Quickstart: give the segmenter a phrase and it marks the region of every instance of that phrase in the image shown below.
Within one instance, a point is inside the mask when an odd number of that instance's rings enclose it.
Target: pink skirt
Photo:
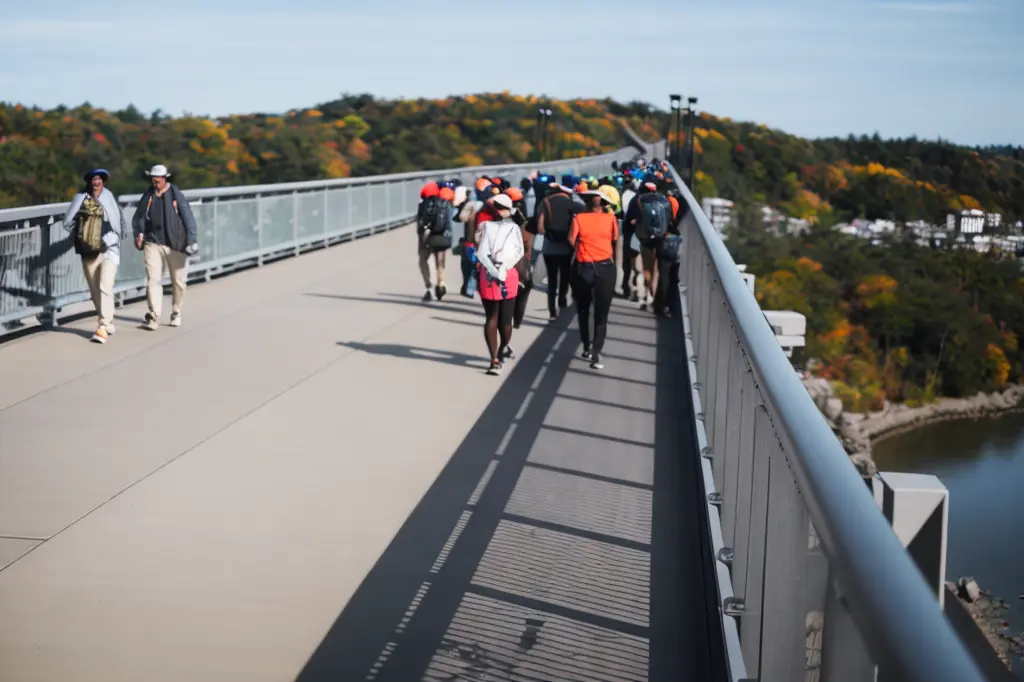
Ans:
[[[486,300],[502,300],[500,282],[497,280],[491,280],[486,270],[482,265],[478,265],[478,270],[479,278],[478,289],[481,299]],[[519,285],[519,274],[516,269],[510,268],[506,273],[505,288],[508,295],[503,298],[510,299],[517,297]]]

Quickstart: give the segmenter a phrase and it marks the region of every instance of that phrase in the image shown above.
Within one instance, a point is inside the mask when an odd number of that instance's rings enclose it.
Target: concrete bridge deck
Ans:
[[[548,325],[543,291],[534,291],[528,320],[512,341],[519,355],[502,378],[486,376],[480,304],[452,294],[442,303],[423,304],[411,230],[404,228],[190,288],[180,329],[140,330],[144,303],[118,310],[118,332],[106,346],[91,345],[92,319],[0,344],[0,680],[13,682],[431,680],[714,680],[714,602],[704,588],[700,512],[679,323],[661,323],[617,301],[611,322],[605,371],[595,374],[578,356],[578,336],[570,313]],[[460,275],[449,266],[449,289]]]

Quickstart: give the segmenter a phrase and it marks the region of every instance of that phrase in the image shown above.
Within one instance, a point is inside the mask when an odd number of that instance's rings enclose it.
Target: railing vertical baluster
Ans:
[[[740,626],[740,640],[749,674],[754,678],[761,679],[759,674],[762,642],[762,630],[764,614],[764,579],[768,516],[768,502],[770,483],[770,464],[772,457],[778,453],[778,445],[769,415],[757,396],[751,395],[749,401],[745,400],[746,408],[754,413],[753,439],[753,471],[749,521],[750,535],[746,547],[746,556],[738,560],[733,573],[734,577],[740,569],[741,561],[745,563],[744,589],[742,593],[749,616],[742,619]]]
[[[781,448],[772,448],[769,459],[769,487],[764,576],[765,590],[762,601],[762,640],[760,656],[760,682],[795,682],[803,679],[805,670],[807,563],[809,531],[809,519],[792,474]]]
[[[722,524],[723,539],[726,545],[735,549],[735,527],[741,501],[738,486],[738,476],[740,464],[740,436],[744,415],[742,408],[742,382],[744,361],[734,329],[730,323],[726,338],[722,341],[728,362],[728,373],[725,381],[727,391],[726,395],[719,395],[716,411],[722,410],[725,416],[721,421],[722,441],[721,453],[724,457],[725,474],[723,487]]]
[[[730,410],[734,409],[740,423],[734,448],[731,440],[727,446],[730,451],[735,450],[738,467],[735,492],[736,509],[733,527],[731,531],[732,545],[735,549],[735,558],[732,574],[734,590],[737,595],[746,598],[747,590],[747,570],[750,553],[752,514],[755,493],[753,484],[755,464],[755,429],[759,412],[763,412],[745,358],[741,355],[734,385],[739,398],[734,403],[730,401]],[[765,515],[763,509],[757,517],[761,525],[757,532],[763,532],[763,519]]]

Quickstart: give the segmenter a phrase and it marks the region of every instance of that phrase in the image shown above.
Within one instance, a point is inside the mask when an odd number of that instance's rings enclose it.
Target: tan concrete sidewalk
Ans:
[[[106,346],[90,345],[91,319],[57,332],[31,335],[0,347],[0,680],[16,682],[258,681],[294,679],[349,598],[505,379],[486,376],[480,304],[458,297],[458,268],[449,268],[449,297],[442,303],[423,304],[412,233],[403,229],[189,288],[181,329],[138,330],[145,304],[119,310],[117,333]],[[529,324],[517,332],[513,345],[523,352],[542,326]],[[535,292],[530,308],[533,323],[547,319],[543,292]]]

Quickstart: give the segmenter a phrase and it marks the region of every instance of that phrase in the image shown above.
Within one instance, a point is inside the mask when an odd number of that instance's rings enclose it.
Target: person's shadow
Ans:
[[[352,341],[339,341],[338,345],[362,352],[400,358],[423,360],[430,361],[476,369],[485,370],[489,367],[489,362],[480,355],[471,355],[449,351],[399,344],[374,344]]]

